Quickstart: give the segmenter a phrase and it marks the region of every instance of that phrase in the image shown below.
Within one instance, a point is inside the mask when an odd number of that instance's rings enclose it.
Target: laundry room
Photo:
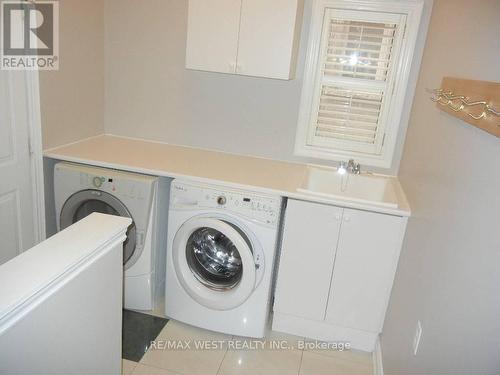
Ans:
[[[498,229],[500,177],[500,1],[492,0],[142,0],[1,0],[0,93],[0,286],[0,375],[230,375],[234,374],[335,375],[500,374],[499,236]]]

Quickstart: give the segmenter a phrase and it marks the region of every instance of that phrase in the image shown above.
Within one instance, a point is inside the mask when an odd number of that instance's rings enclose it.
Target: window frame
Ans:
[[[337,161],[352,158],[365,165],[384,168],[390,168],[392,163],[401,120],[418,33],[424,2],[420,0],[405,0],[401,1],[387,0],[380,0],[376,2],[368,0],[314,0],[312,13],[301,100],[295,145],[295,155]],[[325,34],[323,30],[326,23],[327,13],[332,9],[336,9],[345,14],[354,14],[358,11],[363,12],[386,13],[398,14],[403,19],[404,29],[393,68],[392,82],[387,82],[387,86],[391,92],[389,97],[390,103],[387,107],[386,112],[381,114],[384,118],[382,125],[384,131],[377,153],[369,153],[357,151],[337,150],[324,146],[315,146],[310,144],[310,136],[315,127],[312,119],[318,118],[314,108],[320,94],[321,84],[328,81],[323,79],[319,66],[322,60]],[[338,76],[334,79],[344,87],[358,88],[365,85],[355,83],[356,79]],[[375,17],[371,21],[378,22]],[[359,12],[359,18],[364,16]]]

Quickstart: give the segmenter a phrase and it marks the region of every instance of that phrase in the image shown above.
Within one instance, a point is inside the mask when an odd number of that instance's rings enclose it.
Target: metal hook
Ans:
[[[497,111],[494,109],[488,104],[486,105],[487,111],[488,111],[497,116],[500,116],[500,111]],[[500,126],[500,124],[497,125]]]
[[[449,103],[448,101],[448,105],[453,111],[458,112],[464,109],[464,101],[469,99],[467,97],[463,96],[452,95],[448,97]],[[457,100],[460,100],[460,105],[458,106],[453,105],[452,103]]]
[[[443,90],[441,89],[428,89],[427,87],[426,91],[434,95],[429,98],[434,102],[437,102],[439,99],[441,95]]]
[[[478,101],[474,102],[464,101],[465,102],[463,103],[469,107],[479,106],[477,105],[487,106],[488,104],[487,102],[483,101]],[[469,112],[467,112],[467,115],[476,120],[479,120],[485,117],[486,117],[486,113],[484,109],[481,114],[478,116],[473,114]]]
[[[486,113],[484,111],[480,114],[482,115],[477,116],[470,113],[467,113],[467,115],[476,120],[479,120],[485,117],[486,117]]]
[[[450,100],[450,96],[453,95],[453,92],[449,91],[443,91],[440,96],[438,101],[437,102],[441,105],[445,106],[449,106],[451,102]],[[445,101],[440,100],[444,97]]]

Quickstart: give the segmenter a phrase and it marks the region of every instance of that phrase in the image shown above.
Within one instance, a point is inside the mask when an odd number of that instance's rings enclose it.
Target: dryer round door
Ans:
[[[95,212],[118,216],[126,217],[132,219],[132,223],[129,227],[127,233],[127,238],[124,243],[123,261],[124,266],[132,257],[136,249],[136,227],[132,217],[126,206],[116,197],[106,192],[91,189],[77,192],[67,199],[62,208],[60,215],[60,226],[62,230],[91,214]],[[135,255],[133,259],[138,259]]]
[[[185,222],[175,235],[172,248],[172,259],[177,278],[184,289],[195,301],[209,308],[217,310],[229,310],[237,307],[247,300],[254,290],[256,281],[256,268],[251,243],[245,234],[234,225],[221,219],[202,217],[195,217]]]

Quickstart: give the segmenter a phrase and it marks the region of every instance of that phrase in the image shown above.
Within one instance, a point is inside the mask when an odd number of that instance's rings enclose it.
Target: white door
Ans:
[[[30,149],[29,107],[27,77],[26,72],[14,72],[0,71],[0,208],[0,265],[33,246],[37,239],[36,214],[34,200],[34,194],[32,178],[32,167]]]
[[[189,7],[186,58],[186,68],[192,69],[228,73],[235,73],[238,48],[238,37],[240,21],[241,5],[241,0],[189,0]]]
[[[274,311],[320,321],[324,319],[327,306],[331,279],[343,209],[337,207],[289,199],[286,209],[284,231],[275,297]]]
[[[335,325],[373,332],[380,332],[389,296],[398,259],[405,222],[403,218],[399,217],[357,210],[345,209],[343,217],[327,311],[326,320]]]
[[[291,79],[294,72],[295,51],[298,34],[301,25],[296,22],[301,19],[298,15],[303,4],[302,0],[242,0],[242,5],[237,68],[237,73],[244,75],[282,79]]]

